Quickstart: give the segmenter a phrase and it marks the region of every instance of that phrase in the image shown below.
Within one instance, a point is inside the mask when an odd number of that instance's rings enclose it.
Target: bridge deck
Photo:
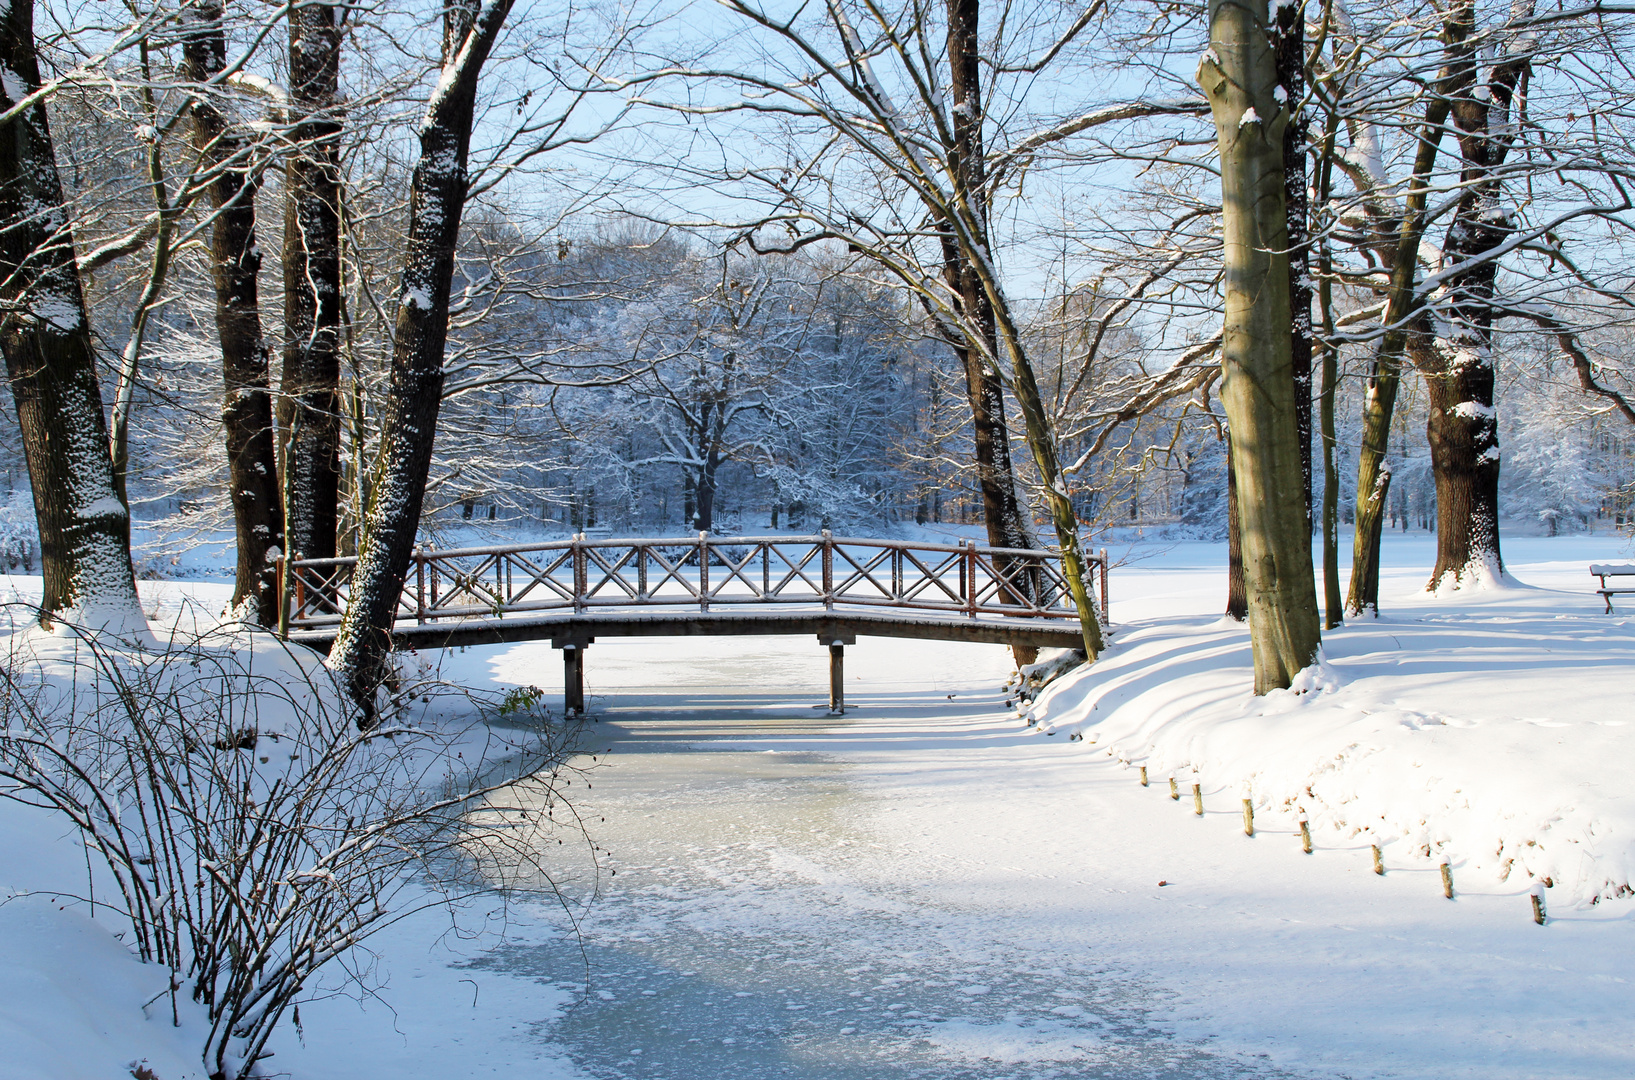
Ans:
[[[1044,647],[1078,648],[1083,642],[1076,622],[989,618],[978,620],[937,618],[895,611],[728,611],[707,613],[664,611],[603,611],[592,614],[561,613],[527,617],[476,618],[452,622],[395,625],[392,638],[397,647],[442,648],[550,639],[554,647],[581,647],[604,637],[786,635],[813,634],[825,641],[877,636]],[[334,640],[335,627],[291,632],[288,639],[326,650]]]

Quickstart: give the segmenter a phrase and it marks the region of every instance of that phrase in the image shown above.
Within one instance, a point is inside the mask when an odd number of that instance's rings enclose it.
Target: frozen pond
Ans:
[[[1060,925],[994,904],[993,881],[960,881],[964,873],[994,873],[915,851],[913,821],[882,829],[890,810],[879,786],[859,782],[859,767],[809,749],[779,751],[780,741],[806,747],[837,723],[810,706],[822,684],[820,659],[782,651],[724,658],[707,671],[692,657],[684,672],[650,664],[647,650],[594,647],[591,670],[622,683],[596,710],[602,718],[589,735],[604,763],[574,800],[611,856],[600,878],[601,896],[582,919],[583,940],[500,947],[475,966],[575,989],[579,1003],[537,1031],[592,1078],[696,1080],[945,1078],[1226,1077],[1281,1075],[1263,1061],[1224,1058],[1172,1034],[1160,1020],[1168,995],[1097,949],[1094,927]],[[937,685],[871,699],[845,722],[951,708],[946,679]],[[1004,700],[987,671],[958,681],[968,709],[991,716]],[[564,868],[565,892],[581,900],[592,884],[587,865]],[[782,695],[721,691],[769,674]],[[637,683],[671,678],[663,687]]]

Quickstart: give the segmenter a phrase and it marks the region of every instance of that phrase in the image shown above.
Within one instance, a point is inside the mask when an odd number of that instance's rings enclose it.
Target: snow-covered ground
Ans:
[[[1220,544],[1143,542],[1118,550],[1111,597],[1118,644],[1101,665],[1057,683],[1032,706],[1033,727],[1004,703],[1008,653],[992,647],[865,639],[847,653],[849,717],[836,724],[814,709],[826,689],[825,651],[803,638],[598,642],[587,655],[596,747],[613,749],[578,802],[611,855],[599,880],[564,846],[560,873],[583,939],[564,938],[562,912],[514,907],[505,923],[425,912],[380,939],[379,997],[309,1001],[268,1068],[300,1079],[526,1074],[537,1077],[1078,1077],[1082,1076],[1613,1077],[1635,1075],[1634,902],[1623,896],[1635,822],[1627,775],[1635,764],[1635,627],[1602,611],[1587,564],[1631,558],[1620,538],[1506,539],[1517,588],[1436,600],[1417,592],[1430,567],[1429,538],[1390,536],[1386,540],[1385,618],[1331,633],[1310,693],[1251,700],[1246,631],[1220,622],[1225,558]],[[161,1080],[190,1075],[193,1029],[140,1004],[163,986],[80,908],[34,896],[0,905],[0,1078],[106,1077],[143,1058]],[[62,830],[13,807],[0,807],[0,885],[13,890],[75,887],[84,857]],[[444,675],[471,684],[560,686],[560,661],[546,643],[468,650],[442,658]],[[158,613],[218,586],[144,583]],[[1548,925],[1533,924],[1528,888],[1547,876]],[[1316,851],[1302,854],[1293,807],[1306,811]],[[1438,860],[1450,859],[1457,898],[1443,899]],[[1256,837],[1243,835],[1242,798],[1254,799]],[[1380,843],[1387,874],[1374,875],[1369,844]],[[1207,813],[1192,814],[1194,768]],[[1167,797],[1172,769],[1184,798]]]

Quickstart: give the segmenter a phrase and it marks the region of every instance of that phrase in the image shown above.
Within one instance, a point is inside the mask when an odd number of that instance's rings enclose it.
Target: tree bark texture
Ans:
[[[1212,0],[1209,7],[1210,49],[1199,65],[1199,80],[1212,108],[1220,150],[1225,304],[1222,343],[1223,400],[1231,428],[1257,695],[1289,686],[1295,674],[1315,660],[1320,642],[1308,518],[1302,493],[1299,437],[1292,370],[1287,221],[1284,193],[1283,129],[1287,114],[1276,98],[1277,76],[1263,0]]]
[[[1437,560],[1427,588],[1456,587],[1503,574],[1498,515],[1500,456],[1494,399],[1495,371],[1492,354],[1493,304],[1498,264],[1488,256],[1508,239],[1514,226],[1503,206],[1503,182],[1498,173],[1509,151],[1509,115],[1518,84],[1526,72],[1526,61],[1497,63],[1485,86],[1478,86],[1474,52],[1460,58],[1471,67],[1450,107],[1462,160],[1460,194],[1443,248],[1442,265],[1458,269],[1443,284],[1408,340],[1408,354],[1426,380],[1429,399],[1427,431],[1437,495]]]
[[[1360,602],[1356,610],[1366,613],[1376,613],[1378,609],[1379,574],[1380,564],[1377,558],[1363,567],[1354,566],[1350,582],[1350,591]],[[1375,500],[1382,509],[1387,503],[1392,474],[1388,463],[1383,462],[1376,474]],[[1372,550],[1378,553],[1386,515],[1382,512],[1372,517],[1366,526],[1371,532],[1363,541]],[[1362,530],[1363,524],[1359,521],[1357,528]]]
[[[211,268],[216,300],[216,323],[221,346],[224,383],[223,423],[238,554],[232,607],[250,620],[268,628],[278,625],[280,599],[276,560],[285,543],[270,388],[270,358],[260,319],[258,281],[261,259],[256,240],[256,201],[259,184],[247,144],[235,135],[211,91],[200,89],[192,108],[193,141],[202,160],[213,174],[208,193],[214,217],[210,239]],[[227,63],[222,4],[210,3],[198,7],[183,50],[189,79],[203,85],[218,76]]]
[[[446,11],[443,72],[419,129],[420,155],[411,180],[409,226],[398,295],[389,386],[382,416],[380,470],[353,579],[351,598],[331,652],[330,665],[345,678],[367,724],[373,722],[375,694],[387,677],[391,626],[415,545],[438,421],[455,251],[468,184],[467,164],[479,73],[511,7],[511,0],[493,0],[480,8],[453,3]]]
[[[110,625],[142,626],[129,551],[129,513],[116,493],[109,453],[109,440],[81,284],[43,99],[16,117],[0,134],[0,339],[13,392],[34,499],[42,556],[44,620],[58,615]],[[31,0],[10,0],[0,25],[0,63],[8,73],[0,97],[6,108],[18,103],[11,94],[40,87]]]
[[[1365,390],[1363,428],[1359,457],[1352,575],[1345,604],[1348,614],[1377,613],[1380,548],[1388,478],[1386,459],[1390,428],[1409,332],[1420,311],[1416,292],[1419,249],[1428,222],[1426,212],[1430,178],[1453,98],[1468,87],[1474,71],[1467,61],[1473,50],[1470,40],[1474,17],[1474,0],[1459,0],[1445,16],[1443,37],[1445,60],[1426,106],[1404,210],[1400,220],[1387,291],[1385,327]]]
[[[327,558],[335,555],[340,481],[340,369],[341,283],[339,139],[342,129],[338,96],[339,55],[344,30],[339,6],[313,4],[292,6],[289,15],[293,152],[287,162],[284,249],[285,330],[279,420],[284,442],[290,551],[307,558]]]
[[[994,547],[1024,549],[1038,546],[1025,505],[1019,494],[1006,420],[1002,377],[997,367],[999,347],[996,313],[977,269],[956,236],[952,221],[943,228],[944,278],[956,298],[964,326],[948,340],[964,372],[973,429],[973,455],[989,543]],[[976,0],[948,0],[947,48],[953,103],[949,169],[958,193],[965,195],[970,225],[979,231],[980,242],[986,243],[985,161],[979,48],[980,8]],[[1013,583],[1033,601],[1040,596],[1040,582],[1024,572]],[[1037,660],[1037,650],[1026,646],[1013,646],[1013,656],[1019,667]],[[1016,568],[1013,561],[999,559],[999,569],[1008,575]]]

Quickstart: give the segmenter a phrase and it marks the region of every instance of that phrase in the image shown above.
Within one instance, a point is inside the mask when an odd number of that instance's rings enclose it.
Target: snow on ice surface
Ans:
[[[846,651],[850,716],[836,723],[811,708],[826,687],[825,652],[804,638],[597,642],[587,656],[597,731],[616,749],[581,800],[609,853],[602,900],[585,911],[585,950],[551,933],[548,911],[520,912],[503,948],[454,939],[435,918],[397,928],[383,946],[389,982],[378,1001],[304,1004],[305,1044],[287,1031],[273,1064],[294,1078],[513,1075],[610,1078],[929,1077],[1608,1077],[1635,1075],[1629,973],[1635,942],[1629,899],[1574,905],[1569,865],[1546,894],[1551,924],[1533,926],[1521,870],[1502,883],[1491,861],[1457,846],[1497,820],[1531,860],[1525,839],[1585,830],[1588,865],[1604,865],[1626,837],[1631,640],[1625,616],[1601,616],[1587,564],[1629,559],[1628,543],[1612,537],[1505,540],[1511,571],[1527,588],[1428,598],[1429,541],[1386,535],[1385,617],[1331,634],[1309,693],[1250,702],[1246,634],[1220,622],[1225,556],[1219,544],[1116,547],[1111,606],[1119,631],[1107,662],[1047,693],[1032,729],[1002,705],[1008,655],[994,647],[864,639]],[[560,660],[541,642],[448,654],[444,673],[469,684],[559,686]],[[1201,767],[1206,816],[1169,799],[1162,773],[1144,790],[1109,751],[1135,747],[1130,731]],[[1389,818],[1349,833],[1385,795],[1406,798],[1453,857],[1457,900],[1443,900],[1434,861],[1414,855]],[[1312,817],[1316,854],[1301,855],[1294,818],[1275,809],[1276,778],[1308,775],[1315,751],[1330,755]],[[72,872],[74,852],[25,824],[3,833],[0,867],[23,867],[10,840],[20,835]],[[1254,758],[1257,837],[1243,836],[1237,763]],[[138,1028],[127,1061],[173,1043],[167,1017]],[[1386,877],[1372,875],[1367,843],[1385,841]],[[102,1013],[131,1009],[111,991],[90,999]],[[19,956],[2,922],[0,956]]]

